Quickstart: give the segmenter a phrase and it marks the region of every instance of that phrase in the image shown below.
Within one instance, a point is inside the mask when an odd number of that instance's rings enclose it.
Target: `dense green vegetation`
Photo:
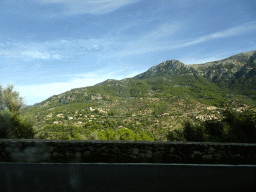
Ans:
[[[221,121],[213,120],[209,120],[202,122],[197,123],[199,124],[193,125],[190,121],[185,121],[183,130],[175,130],[174,132],[170,132],[167,136],[168,140],[173,141],[185,141],[208,142],[217,142],[240,143],[256,143],[256,113],[250,110],[246,110],[241,113],[228,109],[223,111],[224,119]]]
[[[232,108],[248,106],[255,110],[256,102],[248,94],[240,95],[236,92],[229,89],[227,84],[222,83],[222,88],[216,84],[198,75],[174,75],[170,76],[160,72],[153,77],[141,79],[127,79],[123,81],[111,81],[104,84],[84,88],[74,89],[59,95],[52,96],[38,105],[20,109],[21,104],[18,100],[17,94],[13,97],[6,97],[13,91],[0,91],[1,106],[5,103],[8,104],[6,108],[1,107],[0,119],[0,126],[1,138],[27,138],[50,139],[75,140],[98,140],[140,140],[163,141],[165,137],[170,141],[200,141],[223,142],[255,142],[255,119],[254,112],[249,110],[242,113],[235,112]],[[205,115],[209,113],[206,109],[198,108],[198,105],[207,106],[214,106],[219,109],[211,112],[211,113],[217,116],[219,110],[222,121],[212,120],[201,121],[195,118],[195,115]],[[172,129],[179,126],[181,124],[183,129]],[[188,116],[182,116],[188,113]]]
[[[0,85],[0,104],[1,108],[0,113],[0,138],[19,138],[23,139],[34,138],[34,137],[36,133],[35,129],[33,127],[33,123],[31,119],[27,116],[24,118],[21,117],[20,112],[20,108],[23,104],[22,105],[22,100],[23,99],[19,98],[19,93],[15,91],[13,91],[13,85],[7,87],[4,91]]]

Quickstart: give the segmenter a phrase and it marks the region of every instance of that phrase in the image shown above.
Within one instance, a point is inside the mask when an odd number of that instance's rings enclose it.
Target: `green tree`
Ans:
[[[20,114],[20,110],[21,106],[23,106],[24,105],[22,101],[22,99],[23,98],[19,97],[19,92],[13,91],[13,85],[8,85],[6,89],[3,90],[3,93],[1,93],[2,96],[0,97],[4,97],[2,99],[4,103],[10,111],[15,113]],[[1,87],[0,89],[2,89]],[[1,90],[0,92],[2,92]]]
[[[183,132],[181,130],[177,129],[170,131],[167,135],[166,137],[168,141],[185,141],[183,134]]]
[[[223,123],[229,124],[228,125],[228,132],[225,139],[229,142],[233,142],[250,143],[255,143],[256,141],[256,123],[255,119],[256,115],[255,112],[254,112],[250,110],[246,110],[241,113],[234,111],[229,108],[228,108],[223,112],[222,112],[224,116]]]
[[[100,113],[98,109],[95,109],[94,112],[95,114],[99,114]]]
[[[115,134],[112,129],[113,128],[109,129],[106,129],[104,132],[102,131],[98,133],[100,139],[103,140],[115,140]]]
[[[4,95],[3,90],[1,84],[0,86],[0,111],[6,109],[7,109],[4,103]]]
[[[140,140],[142,139],[131,130],[129,129],[121,129],[117,131],[118,135],[120,135],[120,140]]]
[[[116,112],[112,110],[111,109],[108,113],[109,116],[113,116],[116,115]]]
[[[186,122],[182,122],[184,128],[184,132],[183,133],[184,137],[187,141],[204,142],[209,138],[206,137],[208,136],[204,134],[205,132],[205,127],[201,125],[198,125],[194,126],[188,121],[184,121]]]
[[[69,120],[68,115],[65,115],[64,118],[64,120]]]
[[[79,133],[76,133],[74,137],[75,138],[70,139],[73,140],[81,140],[81,137]]]
[[[33,123],[32,118],[31,116],[21,117],[20,113],[20,109],[23,104],[22,102],[22,98],[19,98],[19,93],[15,91],[13,91],[13,85],[9,85],[6,89],[2,90],[2,87],[0,86],[0,101],[1,106],[0,117],[0,138],[6,138],[10,139],[12,138],[25,139],[29,139],[34,138],[34,137],[37,132],[33,128]]]
[[[141,131],[139,135],[142,141],[154,141],[154,139],[153,139],[148,135],[146,135],[145,131]]]
[[[72,137],[68,134],[70,133],[63,133],[63,134],[60,138],[60,140],[72,140]]]

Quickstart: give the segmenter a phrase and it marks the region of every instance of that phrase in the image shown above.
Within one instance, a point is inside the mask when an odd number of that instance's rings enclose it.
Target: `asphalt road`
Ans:
[[[134,192],[138,191],[153,192],[187,191],[194,192],[208,191],[215,192],[230,191],[235,192],[255,191],[256,183],[256,165],[234,165],[180,164],[146,164],[92,163],[70,163],[66,164],[56,163],[0,163],[0,191],[7,192],[16,191],[37,192],[42,191],[46,192],[57,191],[65,192],[66,191],[86,191],[91,192],[96,191],[105,192],[123,192],[130,191]]]

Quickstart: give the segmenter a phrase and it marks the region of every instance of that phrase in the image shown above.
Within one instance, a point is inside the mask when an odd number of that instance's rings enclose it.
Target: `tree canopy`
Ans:
[[[20,96],[19,98],[19,92],[15,91],[13,91],[13,85],[8,85],[6,89],[2,89],[2,87],[0,84],[0,138],[7,138],[12,139],[10,138],[29,139],[34,138],[36,132],[33,128],[33,122],[32,122],[30,117],[21,117],[20,112],[21,114],[20,108],[24,105]]]
[[[20,112],[20,108],[24,105],[21,97],[19,97],[19,92],[15,91],[13,91],[13,85],[8,85],[6,89],[2,89],[2,87],[0,84],[0,110],[4,110],[8,109],[12,112],[19,114]]]

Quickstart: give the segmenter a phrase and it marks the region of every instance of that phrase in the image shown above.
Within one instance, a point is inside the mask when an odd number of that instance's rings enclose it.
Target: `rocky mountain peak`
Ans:
[[[170,69],[174,70],[182,68],[186,68],[184,63],[183,63],[178,60],[167,60],[155,66],[157,69],[164,68],[168,70],[172,70]]]
[[[245,52],[238,54],[232,56],[224,59],[220,61],[224,61],[223,62],[227,60],[234,62],[248,62],[254,54],[254,57],[256,52],[256,51],[252,51],[248,52]]]
[[[163,62],[150,68],[149,70],[134,77],[136,79],[147,78],[153,76],[155,76],[157,73],[162,72],[169,74],[174,74],[178,75],[179,74],[178,70],[183,70],[185,73],[188,72],[190,73],[191,72],[190,68],[191,70],[190,66],[188,66],[178,60],[167,60]]]

